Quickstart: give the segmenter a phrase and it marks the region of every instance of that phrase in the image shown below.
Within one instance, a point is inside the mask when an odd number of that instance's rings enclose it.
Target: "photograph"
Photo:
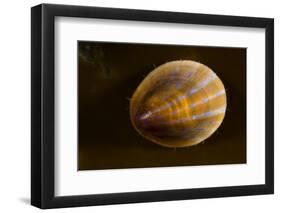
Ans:
[[[246,164],[246,62],[247,48],[158,44],[78,41],[78,71],[78,170],[118,169],[181,166],[194,166],[228,164]]]
[[[207,12],[200,13],[146,9],[132,9],[124,8],[50,4],[41,4],[31,7],[31,204],[41,209],[184,200],[274,194],[274,19],[255,16],[236,15]]]
[[[281,141],[281,82],[281,64],[278,59],[281,54],[281,1],[254,1],[236,0],[191,1],[95,0],[78,1],[72,0],[25,0],[1,1],[1,62],[0,81],[1,93],[1,179],[0,183],[1,195],[0,213],[58,213],[213,213],[281,213]]]

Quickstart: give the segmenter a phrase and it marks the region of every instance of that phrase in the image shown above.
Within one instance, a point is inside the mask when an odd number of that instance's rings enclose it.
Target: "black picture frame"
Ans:
[[[42,4],[31,8],[31,48],[32,52],[31,57],[31,122],[32,120],[31,130],[31,204],[42,209],[53,208],[98,205],[128,203],[147,202],[220,197],[270,194],[274,193],[274,19],[268,18],[262,18],[231,16],[155,11],[138,10],[95,7]],[[54,194],[55,185],[54,154],[55,144],[54,130],[55,114],[54,107],[55,101],[54,96],[55,92],[54,83],[54,21],[57,16],[69,17],[92,18],[154,22],[191,24],[244,27],[257,28],[264,28],[266,33],[265,64],[266,104],[265,169],[265,184],[258,185],[232,186],[207,188],[136,192],[122,193],[64,196],[56,197]]]

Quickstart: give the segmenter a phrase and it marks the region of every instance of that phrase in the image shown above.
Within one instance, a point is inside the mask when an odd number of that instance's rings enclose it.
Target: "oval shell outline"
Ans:
[[[130,118],[133,126],[139,134],[150,141],[163,146],[172,148],[193,146],[202,142],[212,135],[219,127],[224,119],[227,105],[226,92],[223,84],[215,72],[205,65],[191,60],[180,60],[168,62],[157,67],[149,73],[139,85],[133,95],[130,102]]]

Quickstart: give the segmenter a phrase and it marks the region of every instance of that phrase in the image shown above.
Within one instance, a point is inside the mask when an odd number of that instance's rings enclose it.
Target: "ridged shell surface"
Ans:
[[[139,134],[151,141],[166,147],[185,147],[195,145],[205,140],[213,134],[221,124],[224,118],[226,109],[226,94],[224,86],[222,82],[216,74],[208,67],[198,62],[185,60],[174,61],[163,64],[156,68],[140,83],[132,97],[130,103],[130,116],[132,124]]]

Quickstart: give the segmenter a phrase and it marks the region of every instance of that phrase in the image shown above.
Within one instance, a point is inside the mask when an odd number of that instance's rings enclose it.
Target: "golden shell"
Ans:
[[[216,74],[208,67],[198,62],[187,60],[174,61],[163,64],[153,70],[140,84],[136,90],[130,102],[130,116],[132,124],[139,134],[151,141],[166,147],[186,147],[195,145],[205,140],[215,132],[224,119],[226,107],[226,95],[224,85]]]

